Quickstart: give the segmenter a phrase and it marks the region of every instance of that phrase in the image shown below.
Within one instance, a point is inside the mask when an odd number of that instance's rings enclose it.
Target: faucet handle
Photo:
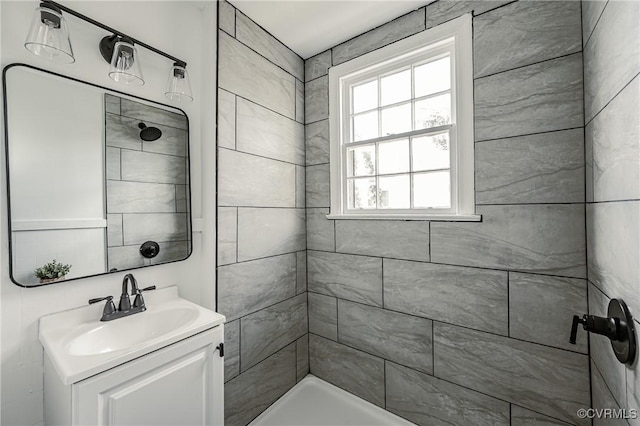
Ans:
[[[142,292],[153,290],[157,289],[155,285],[153,285],[142,289],[139,289],[134,300],[133,305],[134,308],[138,307],[145,306],[144,297],[143,299]]]
[[[95,298],[89,299],[88,303],[90,304],[94,304],[100,302],[104,300],[111,301],[113,298],[113,296],[107,296],[105,297]]]
[[[113,300],[113,296],[109,296],[105,297],[91,299],[89,300],[89,304],[94,304],[104,300],[108,301],[107,302],[104,307],[103,311],[103,315],[101,320],[104,321],[106,317],[116,312],[116,308],[114,303]]]

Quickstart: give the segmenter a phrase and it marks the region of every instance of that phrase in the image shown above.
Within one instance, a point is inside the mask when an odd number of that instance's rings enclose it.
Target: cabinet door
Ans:
[[[180,342],[73,385],[73,423],[80,425],[94,424],[119,426],[148,425],[222,425],[223,413],[222,385],[223,360],[215,348],[222,340],[221,326],[216,328]]]

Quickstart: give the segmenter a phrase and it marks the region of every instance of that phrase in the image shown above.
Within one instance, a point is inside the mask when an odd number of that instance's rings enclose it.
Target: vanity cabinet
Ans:
[[[64,385],[49,358],[45,353],[45,417],[47,425],[190,425],[223,425],[224,414],[223,405],[223,360],[217,347],[223,340],[223,325],[219,325],[185,339],[70,385]]]

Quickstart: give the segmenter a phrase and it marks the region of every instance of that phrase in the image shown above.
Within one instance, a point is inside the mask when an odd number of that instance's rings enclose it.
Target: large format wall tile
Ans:
[[[456,223],[434,222],[431,226],[431,258],[433,262],[515,270],[582,278],[586,277],[585,264],[585,254],[584,205],[507,205],[505,206],[480,206],[475,210],[484,217],[482,223]]]
[[[305,219],[305,209],[243,208],[238,208],[238,262],[303,250],[306,246]]]
[[[479,1],[477,0],[441,0],[432,2],[426,6],[426,28],[430,28],[463,15],[471,12],[475,15],[481,14],[513,1],[514,0],[504,0],[500,1],[486,0]]]
[[[582,20],[583,40],[583,44],[586,45],[590,38],[598,20],[599,20],[608,0],[581,0],[582,12]]]
[[[116,181],[109,180],[107,183],[107,213],[130,213],[153,212],[175,212],[175,186],[170,184],[164,184],[133,182]]]
[[[289,254],[270,258],[218,267],[218,298],[219,310],[229,321],[252,312],[256,311],[294,296],[296,292],[296,254]]]
[[[335,228],[334,230],[335,221],[327,219],[326,216],[329,212],[329,208],[309,208],[307,211],[307,220],[306,224],[307,230],[307,248],[312,250],[331,251],[335,251]]]
[[[304,126],[292,120],[244,99],[239,98],[237,102],[237,140],[236,144],[237,150],[258,155],[292,163],[304,165],[305,158],[304,135]]]
[[[306,166],[312,165],[329,163],[330,148],[329,135],[329,119],[324,120],[305,125],[306,149]]]
[[[235,36],[235,28],[236,12],[235,7],[231,6],[227,1],[218,1],[219,10],[218,8],[219,20],[219,28],[227,33],[232,36]]]
[[[619,404],[625,404],[626,396],[626,387],[625,366],[618,362],[612,349],[609,339],[591,333],[590,340],[590,351],[591,361],[599,371],[613,396]],[[592,284],[589,284],[589,314],[603,317],[607,317],[609,298]],[[582,334],[586,336],[587,332],[579,328],[578,333]]]
[[[187,143],[189,134],[186,130],[158,125],[154,125],[162,131],[162,137],[155,141],[143,141],[142,147],[142,151],[149,152],[186,157],[187,153],[188,143]]]
[[[339,342],[347,345],[429,374],[433,374],[433,366],[432,321],[426,319],[338,299],[338,338]]]
[[[219,205],[226,206],[291,207],[295,207],[295,165],[224,149],[219,149],[219,164],[218,177]]]
[[[307,298],[305,293],[261,310],[240,319],[241,339],[240,343],[242,364],[240,368],[244,371],[307,333]]]
[[[626,408],[634,408],[638,411],[637,407],[640,407],[640,372],[638,368],[638,354],[636,354],[635,368],[625,368],[626,376]],[[640,418],[637,417],[628,421],[632,426],[636,426],[640,425]],[[636,317],[634,318],[636,330],[640,327]]]
[[[183,260],[187,258],[191,252],[191,245],[190,241],[171,241],[167,242],[159,242],[160,250],[158,255],[150,260],[150,264],[161,264],[161,263],[179,260]]]
[[[115,115],[108,113],[105,116],[105,140],[106,146],[119,148],[123,148],[141,151],[142,147],[142,142],[139,138],[139,133],[140,129],[136,126],[140,122],[134,119]]]
[[[476,180],[476,204],[554,203],[584,202],[584,145],[583,128],[487,141],[475,144]]]
[[[296,271],[297,269],[296,278],[296,293],[299,294],[307,291],[307,265],[306,256],[307,252],[305,250],[296,253]]]
[[[638,37],[638,22],[640,22],[640,2],[634,1],[609,1],[602,14],[584,51],[584,76],[585,80],[584,97],[586,122],[590,121],[628,82],[640,72],[640,37]]]
[[[315,335],[309,334],[310,372],[315,375],[362,398],[384,408],[384,360]]]
[[[172,112],[164,109],[134,101],[125,98],[121,98],[121,115],[138,120],[144,121],[146,124],[153,123],[184,130],[188,129],[188,121],[187,116],[181,113]]]
[[[237,376],[240,372],[240,353],[239,349],[240,341],[240,320],[239,320],[224,323],[224,378],[225,382]]]
[[[308,294],[309,314],[309,332],[332,340],[337,341],[337,298],[309,292]]]
[[[474,75],[478,77],[487,75],[578,52],[582,49],[580,1],[537,1],[531,2],[523,1],[511,4],[476,17],[473,21]]]
[[[218,227],[217,238],[217,251],[218,265],[223,265],[237,262],[237,208],[233,207],[218,207],[217,214]]]
[[[386,362],[385,374],[386,384],[386,408],[390,411],[415,423],[423,426],[446,425],[509,425],[509,404],[505,402],[413,370],[390,362]]]
[[[569,344],[570,325],[573,315],[587,312],[587,286],[584,280],[510,272],[509,277],[509,336],[528,341],[585,353],[588,351],[586,334],[580,334],[577,338],[577,345]]]
[[[434,368],[435,376],[523,406],[551,416],[584,425],[591,423],[588,419],[579,419],[576,413],[579,408],[588,408],[590,401],[588,366],[588,356],[553,348],[435,322],[434,329],[435,364]]]
[[[296,93],[295,120],[300,123],[304,123],[305,119],[305,94],[304,96],[305,87],[304,83],[296,79],[295,83],[296,89]]]
[[[218,36],[219,54],[218,72],[219,86],[224,89],[278,112],[290,118],[295,119],[295,78],[280,68],[223,32],[219,32]]]
[[[329,93],[328,84],[328,77],[326,76],[305,83],[305,123],[309,124],[310,123],[328,118],[329,110],[329,101],[328,97]]]
[[[236,12],[236,39],[241,42],[282,68],[300,80],[304,80],[304,61],[298,55],[275,38],[246,16],[240,12]]]
[[[330,187],[329,164],[324,164],[322,165],[308,166],[306,169],[306,207],[330,207]]]
[[[158,183],[186,184],[186,165],[184,157],[128,150],[122,150],[121,157],[121,179],[127,181]]]
[[[309,372],[309,357],[308,353],[309,341],[309,334],[305,334],[303,337],[299,338],[296,342],[297,373],[297,381],[302,380]]]
[[[591,148],[593,157],[592,164],[594,201],[608,201],[617,200],[640,199],[640,76],[636,76],[632,82],[621,92],[586,126],[585,133],[587,141]]]
[[[610,297],[623,298],[633,312],[640,312],[640,263],[638,259],[640,255],[640,201],[601,203],[587,205],[587,227],[589,238],[587,244],[589,279]]]
[[[148,240],[154,240],[158,242],[185,240],[189,238],[188,231],[188,216],[184,213],[146,213],[142,214],[123,214],[123,242],[125,245],[132,244],[140,244]]]
[[[579,127],[583,126],[582,57],[581,53],[568,56],[474,80],[475,111],[475,140],[484,140]]]
[[[123,245],[122,220],[122,214],[107,214],[107,242],[109,247],[115,246],[119,246]]]
[[[621,408],[611,393],[606,383],[597,368],[592,361],[591,365],[592,403],[593,408],[597,410],[608,409],[616,410]],[[629,424],[625,420],[601,419],[595,417],[593,424],[594,426],[607,425],[616,425],[625,426]]]
[[[230,149],[236,149],[236,142],[235,138],[236,134],[236,96],[232,93],[219,89],[218,92],[218,107],[217,138],[218,146]],[[222,2],[219,4],[227,4],[226,2]]]
[[[105,93],[104,98],[105,96],[105,112],[113,114],[120,115],[121,113],[120,107],[121,103],[120,100],[122,99],[118,96],[115,96]]]
[[[429,261],[429,223],[421,221],[377,221],[355,220],[337,220],[336,225],[336,251],[346,253],[412,260],[423,261]]]
[[[296,345],[293,343],[264,361],[225,384],[224,394],[225,398],[225,426],[245,426],[291,388],[296,382]]]
[[[549,417],[513,404],[511,407],[511,425],[514,426],[567,426],[566,422]]]
[[[342,298],[375,306],[382,306],[382,259],[342,254],[308,251],[307,257],[308,275],[308,287],[310,291]]]
[[[109,180],[121,180],[121,162],[120,157],[121,153],[121,149],[112,147],[106,147],[106,178]]]
[[[327,50],[306,60],[305,61],[305,81],[309,81],[328,74],[328,70],[332,64],[331,54],[331,50]]]
[[[139,249],[139,245],[133,246],[125,246],[109,247],[107,251],[108,257],[108,269],[116,268],[120,270],[140,267],[149,264],[148,259],[143,258],[140,254]]]
[[[491,332],[508,335],[508,293],[506,272],[463,267],[383,259],[384,303],[385,308]]]
[[[297,208],[304,208],[306,205],[306,167],[296,165],[296,178],[295,183],[296,197],[295,204]]]
[[[364,33],[332,48],[333,65],[337,65],[369,52],[377,49],[424,30],[425,28],[425,11],[421,8],[393,20],[370,31]]]

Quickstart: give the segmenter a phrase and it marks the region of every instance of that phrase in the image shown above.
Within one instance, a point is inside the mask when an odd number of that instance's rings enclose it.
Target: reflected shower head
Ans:
[[[141,129],[140,134],[140,138],[144,141],[154,141],[158,139],[162,136],[162,131],[155,127],[148,127],[142,122],[137,126]]]

